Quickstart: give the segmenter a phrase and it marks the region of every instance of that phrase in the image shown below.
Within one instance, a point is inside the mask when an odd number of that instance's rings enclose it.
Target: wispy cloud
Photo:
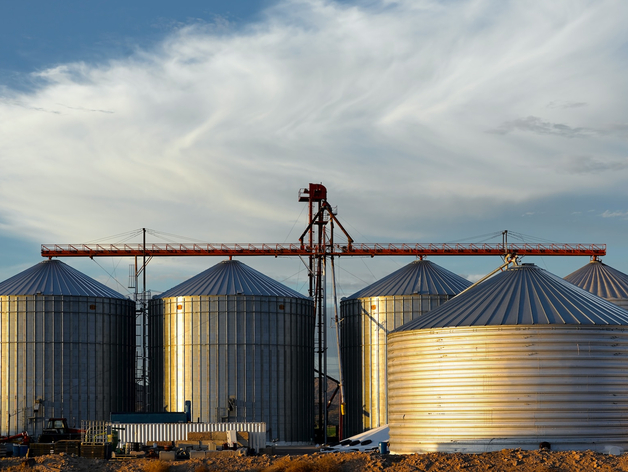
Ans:
[[[39,107],[33,104],[28,104],[21,101],[0,98],[0,103],[3,103],[9,106],[22,108],[33,111],[40,112],[56,114],[61,114],[61,112],[57,110],[47,109],[48,108]]]
[[[622,123],[610,123],[597,128],[585,127],[573,127],[563,123],[555,123],[547,121],[535,116],[529,116],[525,118],[520,118],[502,123],[499,127],[493,129],[489,129],[488,133],[504,135],[516,131],[529,132],[544,135],[553,135],[568,138],[586,138],[608,136],[614,135],[622,137],[628,135],[628,124]]]
[[[461,275],[462,277],[471,282],[474,283],[480,280],[488,274],[464,274],[466,275]]]
[[[78,106],[70,106],[59,103],[56,104],[58,105],[68,109],[87,112],[93,112],[111,114],[116,112],[109,110],[91,109]]]
[[[170,32],[156,48],[138,49],[132,56],[95,63],[70,63],[36,73],[36,89],[26,92],[4,90],[0,108],[1,216],[14,233],[49,242],[75,242],[140,226],[177,228],[176,233],[200,235],[210,241],[273,241],[288,232],[301,209],[294,192],[310,182],[324,182],[343,215],[351,215],[354,226],[397,238],[420,239],[421,224],[461,218],[487,218],[517,202],[568,194],[582,188],[608,193],[625,182],[625,132],[626,63],[620,47],[628,41],[624,20],[628,6],[614,2],[536,2],[533,9],[528,3],[492,1],[446,2],[421,1],[336,3],[324,0],[294,0],[271,4],[257,22],[235,29],[227,23],[187,25]],[[564,156],[597,156],[572,159],[559,180],[553,165]],[[554,97],[574,97],[574,101],[558,101]]]
[[[613,211],[609,210],[605,210],[600,216],[604,218],[613,218],[628,219],[628,211],[619,211],[617,210]]]
[[[489,133],[500,134],[507,134],[514,131],[521,131],[539,134],[552,135],[570,138],[581,138],[599,136],[600,132],[594,129],[582,127],[574,127],[561,123],[553,123],[534,116],[525,117],[502,123],[499,127],[488,131]]]

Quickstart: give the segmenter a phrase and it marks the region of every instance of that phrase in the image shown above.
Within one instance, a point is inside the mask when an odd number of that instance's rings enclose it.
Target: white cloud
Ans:
[[[606,210],[600,215],[604,218],[616,218],[627,219],[628,217],[628,211],[614,211]]]
[[[473,283],[477,282],[483,278],[486,277],[487,274],[466,274],[462,277]]]
[[[302,204],[296,203],[296,191],[310,182],[323,182],[330,191],[330,200],[360,228],[370,228],[373,234],[420,239],[416,225],[406,229],[405,222],[431,218],[482,217],[514,203],[582,190],[610,192],[626,180],[625,165],[613,165],[625,157],[626,60],[618,46],[627,42],[624,21],[628,6],[617,2],[505,2],[497,1],[441,2],[424,1],[341,4],[321,0],[283,1],[269,8],[259,22],[237,30],[227,24],[187,26],[165,38],[159,47],[105,63],[68,63],[36,74],[42,85],[30,93],[4,89],[0,98],[0,192],[4,230],[46,242],[77,242],[142,226],[205,238],[213,242],[262,242],[280,239],[292,226]],[[566,155],[599,156],[560,174],[555,165]],[[504,135],[485,133],[489,129],[505,129]],[[599,174],[605,162],[615,172]],[[564,132],[582,139],[562,140]]]

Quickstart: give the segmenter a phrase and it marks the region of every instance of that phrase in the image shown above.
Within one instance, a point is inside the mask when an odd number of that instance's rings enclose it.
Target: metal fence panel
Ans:
[[[116,423],[112,425],[115,428],[119,429],[119,435],[120,443],[137,442],[147,444],[157,441],[182,441],[187,440],[187,436],[189,432],[209,432],[228,431],[249,432],[249,447],[258,451],[266,446],[266,423],[261,422],[251,423],[233,423],[150,423],[144,424]]]

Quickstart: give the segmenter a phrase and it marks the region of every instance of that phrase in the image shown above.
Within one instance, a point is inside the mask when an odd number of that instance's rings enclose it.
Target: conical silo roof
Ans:
[[[621,272],[599,261],[593,261],[563,278],[567,281],[585,290],[605,299],[628,299],[628,275]]]
[[[227,260],[217,264],[161,294],[154,298],[164,298],[180,296],[206,296],[239,295],[272,296],[298,298],[308,298],[303,295],[276,281],[239,261]]]
[[[424,315],[401,326],[394,331],[466,326],[563,325],[628,325],[628,312],[617,306],[578,287],[532,264],[525,264],[508,269]]]
[[[0,295],[5,296],[47,295],[62,296],[82,296],[125,299],[126,297],[64,263],[58,260],[48,260],[39,263],[32,267],[0,283]]]
[[[469,281],[427,260],[417,260],[407,265],[346,298],[351,299],[381,296],[410,295],[414,294],[423,295],[456,295],[471,285]]]

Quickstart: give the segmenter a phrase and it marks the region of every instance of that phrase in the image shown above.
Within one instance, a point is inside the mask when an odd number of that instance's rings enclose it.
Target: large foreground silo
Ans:
[[[602,452],[609,446],[628,448],[628,313],[615,305],[575,286],[531,264],[526,264],[503,272],[420,318],[403,325],[388,336],[389,419],[391,450],[401,453],[433,451],[456,452],[480,452],[510,448],[537,449],[541,442],[549,442],[553,450],[591,449]]]
[[[48,417],[67,417],[70,425],[80,426],[80,420],[108,420],[112,411],[132,411],[134,407],[135,303],[60,261],[50,260],[38,264],[0,283],[0,436],[25,431],[38,436]]]
[[[471,285],[469,281],[427,260],[418,260],[409,264],[341,301],[341,357],[345,389],[346,413],[344,427],[345,438],[388,423],[386,369],[386,335],[391,331],[439,306]]]
[[[205,422],[266,422],[268,439],[289,443],[308,442],[312,439],[314,424],[314,322],[313,301],[238,261],[222,262],[151,300],[149,314],[150,362],[152,400],[155,410],[184,411],[186,401],[191,401],[191,420]]]
[[[570,274],[563,279],[577,286],[609,301],[625,309],[628,309],[628,275],[621,272],[597,260],[593,260],[588,264]]]

